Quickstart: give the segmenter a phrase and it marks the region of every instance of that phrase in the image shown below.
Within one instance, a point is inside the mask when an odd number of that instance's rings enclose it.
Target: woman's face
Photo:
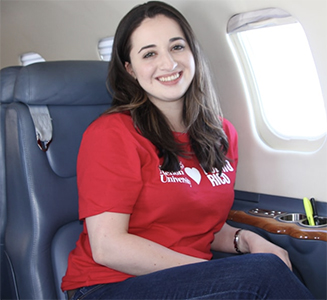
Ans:
[[[149,98],[159,109],[164,107],[168,102],[182,101],[185,93],[189,87],[195,72],[195,64],[193,55],[184,35],[178,23],[173,20],[162,15],[159,15],[154,18],[147,18],[141,24],[133,33],[131,37],[131,48],[130,57],[131,63],[125,62],[126,70],[138,81],[140,85],[146,92]]]

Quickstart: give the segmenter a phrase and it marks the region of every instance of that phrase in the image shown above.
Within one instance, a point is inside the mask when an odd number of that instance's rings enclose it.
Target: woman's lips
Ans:
[[[157,78],[160,82],[165,83],[170,83],[174,82],[180,78],[182,74],[182,72],[177,72],[179,73],[171,74],[173,75],[159,77]]]

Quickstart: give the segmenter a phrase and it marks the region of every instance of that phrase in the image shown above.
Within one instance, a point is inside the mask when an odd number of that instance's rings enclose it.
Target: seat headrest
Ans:
[[[19,66],[15,66],[13,67],[9,67],[3,68],[0,72],[0,102],[3,103],[9,103],[13,101],[14,93],[14,88],[17,76],[21,67]]]
[[[90,105],[107,104],[111,102],[111,96],[106,87],[106,80],[108,69],[108,62],[98,61],[56,61],[52,62],[45,62],[33,64],[21,68],[17,78],[14,93],[15,101],[19,101],[31,105]]]

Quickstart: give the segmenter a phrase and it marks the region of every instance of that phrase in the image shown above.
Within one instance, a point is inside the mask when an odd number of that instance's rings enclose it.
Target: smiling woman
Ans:
[[[312,295],[291,271],[292,267],[287,251],[271,243],[253,232],[232,227],[225,222],[234,200],[234,187],[238,158],[237,133],[232,124],[222,117],[207,68],[193,31],[183,16],[168,4],[154,1],[135,7],[121,20],[116,32],[108,77],[108,81],[113,91],[113,107],[90,125],[84,134],[81,144],[77,164],[80,218],[86,222],[75,250],[70,253],[67,272],[62,283],[62,289],[68,292],[69,298],[110,299],[213,299],[312,299]],[[247,252],[252,254],[213,261],[211,250],[242,254]]]

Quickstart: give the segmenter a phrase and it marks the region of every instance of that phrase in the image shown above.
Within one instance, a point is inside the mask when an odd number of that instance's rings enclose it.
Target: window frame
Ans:
[[[230,46],[232,50],[238,66],[246,93],[246,97],[253,110],[255,127],[259,136],[264,143],[275,150],[302,152],[313,152],[318,150],[323,146],[327,139],[327,127],[324,134],[316,138],[294,137],[285,137],[276,133],[267,122],[264,116],[259,91],[252,68],[241,40],[238,35],[244,31],[267,27],[297,23],[301,25],[298,20],[288,13],[281,9],[277,8],[268,8],[234,15],[230,19],[227,26],[227,35]],[[325,109],[325,117],[326,115],[326,107]]]

